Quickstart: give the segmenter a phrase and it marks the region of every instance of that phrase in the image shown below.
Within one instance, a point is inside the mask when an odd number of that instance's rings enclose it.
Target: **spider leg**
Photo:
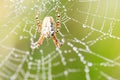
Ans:
[[[37,29],[37,30],[39,33],[42,27],[42,25],[39,20],[38,15],[37,13],[36,17]]]
[[[52,36],[53,41],[56,46],[56,47],[60,48],[61,45],[56,36],[54,32]]]
[[[41,36],[37,42],[33,43],[32,42],[31,48],[33,49],[37,48],[41,45],[42,45],[44,39],[44,35],[41,35]]]
[[[58,11],[59,10],[56,10],[57,16],[57,18],[56,27],[60,27],[60,15]]]
[[[44,35],[41,35],[41,36],[37,42],[37,46],[43,45],[42,44],[44,40]]]

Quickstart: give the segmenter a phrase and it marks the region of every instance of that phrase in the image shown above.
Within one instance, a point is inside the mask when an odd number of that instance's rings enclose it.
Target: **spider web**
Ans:
[[[119,0],[65,0],[67,1],[61,0],[3,0],[0,4],[0,10],[1,8],[0,17],[0,79],[3,80],[81,80],[120,80],[120,49],[119,51],[120,43],[120,28],[119,30],[120,17],[119,13],[120,9]],[[58,8],[61,16],[61,25],[60,32],[57,36],[59,40],[65,39],[65,42],[61,48],[56,48],[52,40],[53,39],[45,39],[43,43],[39,48],[33,49],[31,47],[31,43],[35,42],[40,38],[40,34],[36,32],[37,27],[35,21],[36,11],[40,11],[39,18],[41,23],[45,16],[52,16],[56,21],[56,15],[55,8]]]

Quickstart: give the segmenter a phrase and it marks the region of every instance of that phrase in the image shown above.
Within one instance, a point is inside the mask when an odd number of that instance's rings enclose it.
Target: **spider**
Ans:
[[[56,36],[56,32],[57,34],[59,31],[58,27],[59,29],[60,27],[60,13],[59,15],[58,11],[56,11],[57,13],[57,20],[56,24],[52,16],[46,16],[43,20],[42,25],[40,22],[38,17],[38,13],[36,16],[37,29],[37,33],[38,31],[40,33],[40,37],[39,40],[31,47],[35,48],[41,45],[42,45],[43,42],[45,38],[50,38],[51,37],[56,47],[60,48],[60,46],[64,43],[60,42],[59,41]]]

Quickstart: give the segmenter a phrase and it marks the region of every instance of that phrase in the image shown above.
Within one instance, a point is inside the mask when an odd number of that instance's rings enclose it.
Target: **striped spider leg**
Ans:
[[[55,28],[57,29],[56,32],[55,32],[54,33],[52,36],[53,41],[56,46],[59,47],[61,46],[61,44],[58,40],[56,36],[56,33],[58,33],[60,30],[57,28],[60,28],[60,13],[59,15],[58,10],[56,10],[57,16],[57,22],[55,24]]]

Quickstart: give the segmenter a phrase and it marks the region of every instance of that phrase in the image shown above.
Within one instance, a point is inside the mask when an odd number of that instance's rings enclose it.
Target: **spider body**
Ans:
[[[53,17],[49,16],[47,17],[45,17],[42,24],[41,35],[44,35],[45,38],[49,38],[54,34],[55,30],[55,23]]]
[[[56,34],[59,30],[56,29],[60,27],[60,16],[58,13],[57,17],[57,21],[56,24],[52,16],[48,16],[44,18],[42,24],[41,24],[39,20],[38,15],[36,15],[36,21],[38,29],[36,30],[40,33],[40,37],[39,40],[31,47],[35,48],[41,45],[42,45],[42,44],[44,40],[44,38],[52,38],[54,43],[56,47],[60,48],[61,44],[64,44],[60,42],[59,41],[56,36]]]

